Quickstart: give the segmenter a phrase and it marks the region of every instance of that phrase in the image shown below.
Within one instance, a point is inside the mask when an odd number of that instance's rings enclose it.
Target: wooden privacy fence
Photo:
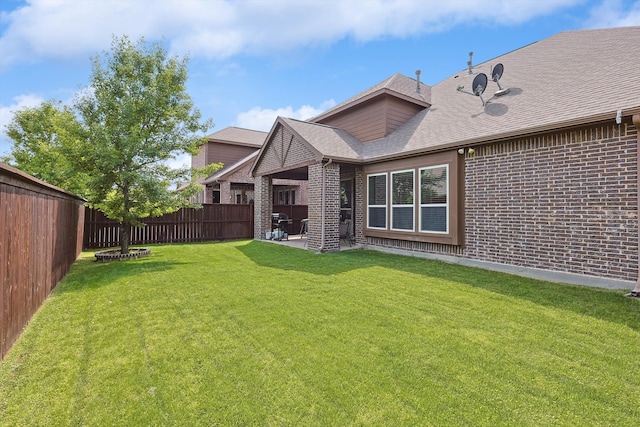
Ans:
[[[0,163],[0,360],[2,359],[28,322],[80,254],[82,247],[82,236],[84,220],[84,200],[34,178],[16,169]]]
[[[133,227],[130,232],[130,244],[135,245],[141,245],[157,243],[180,243],[254,238],[254,216],[253,205],[219,204],[205,205],[200,209],[182,209],[174,213],[155,218],[146,218],[142,220],[144,227]],[[84,242],[84,248],[105,248],[119,246],[119,226],[115,221],[108,219],[100,212],[87,208],[85,215]],[[300,220],[307,217],[307,205],[285,205],[273,207],[273,211],[287,214],[292,220],[289,234],[297,234],[300,229]]]
[[[130,244],[135,245],[141,245],[157,243],[179,243],[249,238],[253,237],[253,205],[205,205],[200,209],[186,208],[173,213],[154,218],[145,218],[141,220],[146,226],[140,227],[132,227],[130,231]],[[101,212],[87,208],[85,216],[84,248],[103,248],[119,246],[119,226],[116,222],[105,217]]]

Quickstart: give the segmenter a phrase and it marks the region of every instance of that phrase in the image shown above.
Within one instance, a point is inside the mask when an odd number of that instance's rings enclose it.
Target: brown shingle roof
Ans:
[[[208,136],[208,140],[212,142],[221,142],[238,145],[252,146],[261,147],[265,141],[268,134],[267,132],[235,127],[228,127],[213,133]]]
[[[401,91],[403,96],[416,96],[416,80],[397,74],[368,89],[308,122],[279,118],[301,136],[325,158],[332,158],[343,161],[366,162],[454,148],[538,133],[610,119],[614,124],[617,110],[622,110],[623,117],[640,113],[640,65],[636,50],[640,43],[640,27],[621,28],[563,32],[475,66],[472,75],[465,69],[421,92],[431,104],[388,136],[372,142],[362,143],[345,131],[330,126],[312,123],[344,110],[384,91]],[[483,108],[480,98],[457,91],[459,84],[471,91],[471,82],[478,73],[485,73],[490,79],[492,67],[501,62],[505,68],[500,84],[511,89],[507,95],[490,99],[499,87],[490,80],[483,97],[490,102]]]
[[[351,135],[347,132],[337,128],[320,124],[311,123],[288,118],[279,118],[295,132],[312,146],[316,150],[321,153],[326,157],[344,160],[356,159],[360,158],[363,145],[359,140]]]
[[[473,67],[474,75],[469,76],[467,68],[431,87],[432,107],[422,112],[386,138],[365,144],[363,160],[479,143],[503,138],[535,133],[607,119],[614,121],[618,108],[626,115],[640,112],[640,62],[637,55],[637,48],[640,44],[640,26],[599,30],[564,32]],[[500,82],[502,86],[511,88],[510,94],[494,99],[483,109],[481,99],[457,92],[458,85],[464,85],[466,90],[471,90],[471,83],[476,74],[483,72],[490,77],[492,65],[503,63],[505,71]],[[483,97],[486,101],[499,88],[491,80]]]

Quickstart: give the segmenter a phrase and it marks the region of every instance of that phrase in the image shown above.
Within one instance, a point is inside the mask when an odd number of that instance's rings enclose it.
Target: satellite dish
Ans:
[[[494,96],[502,96],[508,93],[509,93],[510,89],[508,88],[504,89],[500,86],[499,81],[504,71],[504,67],[502,63],[498,63],[493,69],[491,75],[492,73],[492,80],[498,85],[499,89],[497,92],[495,92]]]
[[[483,73],[479,73],[474,79],[472,85],[472,90],[473,94],[477,96],[481,96],[484,92],[487,86],[488,80],[487,75]]]
[[[457,91],[476,96],[480,97],[483,107],[485,107],[486,103],[482,97],[482,95],[487,87],[488,79],[487,75],[483,73],[479,73],[474,79],[472,83],[472,92],[465,91],[463,86],[458,86]]]
[[[497,83],[501,77],[504,71],[504,67],[503,64],[499,63],[494,67],[493,66],[492,75],[492,80]]]

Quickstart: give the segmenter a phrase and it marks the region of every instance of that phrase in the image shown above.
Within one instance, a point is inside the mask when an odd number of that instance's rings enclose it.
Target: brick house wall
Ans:
[[[354,210],[355,208],[354,217],[354,236],[356,243],[361,244],[366,243],[363,232],[364,224],[363,225],[364,213],[364,176],[362,167],[356,167],[354,175]]]
[[[606,124],[577,130],[518,140],[477,148],[475,155],[466,158],[466,240],[465,257],[515,265],[625,280],[637,279],[638,216],[636,128],[631,123],[619,125]]]
[[[290,179],[274,179],[273,183],[274,185],[283,186],[282,189],[295,190],[296,193],[295,203],[291,203],[289,204],[303,205],[307,204],[308,185],[308,181],[302,181]]]
[[[340,250],[339,231],[340,199],[340,168],[338,164],[332,163],[325,166],[322,162],[308,166],[309,179],[308,184],[308,248],[317,251],[333,252]],[[322,213],[323,209],[325,213],[324,224],[324,247],[322,239]],[[325,184],[324,203],[322,196],[322,188]],[[323,168],[324,170],[324,181],[323,178]]]
[[[252,162],[247,162],[246,164],[223,176],[218,184],[209,184],[205,190],[205,203],[212,203],[214,189],[220,191],[220,203],[225,204],[237,204],[237,195],[241,195],[241,203],[249,203],[255,200],[254,187],[254,178],[251,174]],[[296,191],[296,204],[306,204],[307,188],[307,182],[303,181],[287,179],[273,179],[273,185],[286,186]]]
[[[258,240],[262,240],[266,239],[266,232],[271,231],[272,225],[271,221],[272,207],[271,195],[272,191],[272,179],[268,176],[261,176],[255,178],[254,188],[256,197],[254,207],[254,239]]]
[[[631,122],[618,125],[609,123],[476,147],[474,155],[465,154],[465,244],[461,246],[358,236],[356,228],[356,236],[361,243],[410,251],[467,258],[475,260],[635,282],[638,276],[638,236],[637,129]]]
[[[225,203],[229,204],[234,202],[231,201],[232,197],[231,190],[231,183],[228,181],[222,181],[219,186],[220,196],[220,203],[224,204]]]

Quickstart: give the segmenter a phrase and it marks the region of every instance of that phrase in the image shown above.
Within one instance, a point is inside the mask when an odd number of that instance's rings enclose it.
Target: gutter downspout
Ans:
[[[637,134],[637,162],[636,164],[639,172],[637,178],[637,187],[638,219],[638,229],[640,230],[640,114],[634,114],[632,117],[633,124],[635,125]],[[638,234],[638,278],[635,286],[633,292],[640,293],[640,232]]]
[[[322,178],[321,205],[322,203],[321,212],[321,244],[319,248],[320,252],[324,252],[325,248],[325,228],[326,206],[325,197],[326,189],[325,191],[326,185],[326,167],[332,163],[334,159],[330,158],[327,163],[322,166]]]

